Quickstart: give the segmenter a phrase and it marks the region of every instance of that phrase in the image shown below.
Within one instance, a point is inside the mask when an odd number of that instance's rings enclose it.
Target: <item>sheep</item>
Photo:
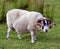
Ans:
[[[8,11],[6,16],[7,20],[8,29],[7,36],[8,40],[10,37],[10,31],[14,28],[16,31],[18,35],[18,38],[21,39],[21,34],[25,33],[26,32],[30,32],[31,34],[31,41],[33,44],[36,40],[36,36],[35,36],[37,32],[37,31],[42,30],[45,32],[47,32],[48,28],[48,27],[51,23],[47,25],[47,23],[52,21],[47,19],[48,18],[43,17],[43,15],[41,13],[33,11],[29,12],[29,11],[17,9],[13,9],[13,10]],[[46,25],[44,25],[45,23]],[[44,27],[44,28],[43,29],[43,27]]]

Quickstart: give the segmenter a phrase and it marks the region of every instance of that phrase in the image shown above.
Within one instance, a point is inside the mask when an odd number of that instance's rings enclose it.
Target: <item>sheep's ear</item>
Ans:
[[[36,23],[35,26],[36,29],[39,30],[41,29],[41,27],[40,23]]]
[[[49,24],[49,28],[51,28],[57,25],[50,19],[48,19],[50,26]]]

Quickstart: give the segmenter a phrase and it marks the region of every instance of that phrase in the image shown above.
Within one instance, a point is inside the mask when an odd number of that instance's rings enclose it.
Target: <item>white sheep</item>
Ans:
[[[9,38],[10,37],[10,32],[12,30],[12,28],[14,28],[18,34],[18,38],[21,39],[21,34],[25,33],[24,33],[29,31],[31,33],[31,42],[34,43],[36,39],[35,33],[36,34],[36,31],[38,31],[39,30],[42,29],[43,26],[42,26],[44,24],[43,21],[47,23],[47,20],[45,20],[46,18],[43,17],[43,15],[41,13],[38,13],[38,12],[33,12],[32,10],[30,13],[29,11],[21,10],[20,9],[14,9],[9,11],[9,10],[6,16],[7,16],[8,33],[7,33],[7,38]],[[44,29],[46,30],[46,29],[48,29],[48,26],[46,25]],[[41,18],[43,21],[42,22],[40,22]],[[44,19],[44,20],[43,19]]]
[[[27,31],[29,31],[31,34],[32,39],[32,43],[34,43],[36,39],[34,33],[35,35],[35,30],[34,32],[35,28],[34,26],[35,24],[37,19],[43,18],[42,14],[41,14],[37,12],[30,12],[23,10],[18,9],[14,9],[9,11],[8,11],[6,16],[7,20],[8,29],[7,38],[11,37],[10,36],[10,32],[12,29],[13,28],[17,31],[18,35],[18,38],[21,39],[20,35],[24,32]]]

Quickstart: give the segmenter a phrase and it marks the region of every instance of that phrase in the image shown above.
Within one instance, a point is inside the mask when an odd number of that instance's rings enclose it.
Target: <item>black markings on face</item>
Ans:
[[[42,29],[44,29],[44,26],[42,26]]]
[[[43,26],[48,25],[48,21],[47,20],[43,20],[43,25],[45,25]]]
[[[42,29],[44,29],[44,26],[49,26],[51,24],[51,20],[44,19],[43,21],[42,19]]]
[[[51,24],[52,23],[51,20],[48,20],[48,24]]]
[[[38,20],[37,23],[40,23],[42,27],[43,30],[44,28],[44,26],[49,26],[51,24],[51,20],[45,19],[41,20]]]
[[[44,19],[43,22],[44,27],[46,25],[50,26],[48,25],[51,24],[51,20]]]

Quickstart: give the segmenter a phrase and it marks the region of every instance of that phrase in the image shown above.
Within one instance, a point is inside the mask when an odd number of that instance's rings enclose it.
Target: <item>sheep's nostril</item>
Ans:
[[[48,30],[46,30],[44,31],[48,32]]]

